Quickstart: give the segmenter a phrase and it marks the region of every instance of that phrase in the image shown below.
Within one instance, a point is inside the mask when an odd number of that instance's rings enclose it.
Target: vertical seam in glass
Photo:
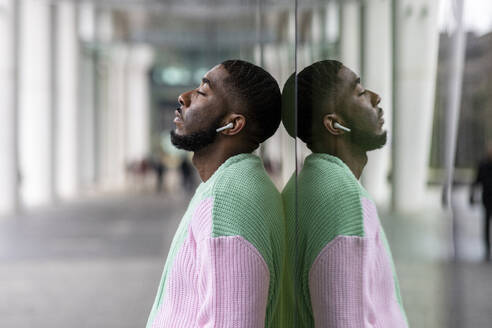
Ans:
[[[359,70],[360,70],[359,74],[364,78],[366,74],[365,69],[365,60],[364,62],[365,54],[366,39],[365,35],[366,15],[366,7],[365,3],[367,3],[363,0],[358,3],[360,3],[359,10],[359,22],[360,20],[359,29]]]
[[[297,80],[297,62],[298,22],[298,0],[294,0],[295,9],[294,18],[295,18],[294,25],[295,32],[294,37],[294,65],[295,63],[294,72],[294,111],[295,109],[294,118],[294,141],[295,173],[294,196],[295,198],[294,203],[295,225],[295,263],[293,275],[294,275],[294,327],[298,327],[298,298],[296,294],[298,290],[298,285],[299,283],[296,274],[299,263],[298,236],[299,236],[298,229],[299,231],[298,206],[298,158],[297,140],[298,132],[298,122],[297,93],[298,89]]]

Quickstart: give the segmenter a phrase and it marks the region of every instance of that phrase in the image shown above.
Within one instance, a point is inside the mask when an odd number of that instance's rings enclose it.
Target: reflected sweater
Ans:
[[[205,182],[198,187],[183,217],[172,242],[154,304],[147,323],[147,328],[170,327],[269,327],[274,325],[278,302],[281,266],[284,243],[283,212],[281,196],[265,171],[260,158],[251,154],[240,154],[230,158]]]
[[[314,153],[307,157],[298,178],[298,220],[295,216],[295,176],[291,178],[282,193],[286,215],[287,229],[288,260],[284,285],[285,292],[284,306],[291,315],[286,319],[289,327],[318,327],[381,327],[396,328],[408,326],[401,299],[397,280],[390,250],[373,201],[347,166],[339,158],[325,154]]]

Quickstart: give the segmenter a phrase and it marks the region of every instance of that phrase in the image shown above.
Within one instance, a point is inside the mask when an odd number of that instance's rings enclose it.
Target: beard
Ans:
[[[349,134],[351,139],[353,143],[361,147],[365,151],[369,151],[381,148],[386,144],[387,140],[387,130],[380,134],[377,134],[365,131],[354,126]]]
[[[215,131],[220,124],[223,118],[224,117],[219,117],[206,128],[202,130],[186,135],[179,135],[173,130],[170,132],[172,144],[179,149],[182,149],[188,151],[196,152],[201,150],[215,141],[218,135],[219,134]]]

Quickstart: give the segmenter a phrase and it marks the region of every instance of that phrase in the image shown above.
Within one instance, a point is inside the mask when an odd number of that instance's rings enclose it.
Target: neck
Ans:
[[[366,152],[359,147],[356,146],[343,140],[337,140],[332,143],[312,145],[311,150],[316,153],[326,153],[339,158],[347,165],[357,179],[359,179],[367,162],[367,156]]]
[[[194,165],[198,172],[202,181],[206,182],[225,161],[229,158],[236,155],[243,153],[248,153],[252,152],[252,150],[240,146],[229,147],[223,144],[216,144],[214,143],[194,153],[192,160],[193,165]]]

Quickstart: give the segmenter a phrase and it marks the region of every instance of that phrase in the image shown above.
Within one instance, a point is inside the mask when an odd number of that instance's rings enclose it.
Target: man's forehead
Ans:
[[[223,81],[226,77],[227,79],[228,74],[224,67],[220,64],[218,64],[208,71],[204,76],[201,82],[208,83],[210,88],[218,88],[222,86],[223,85]]]
[[[339,72],[339,78],[345,83],[349,85],[351,85],[355,87],[356,84],[360,83],[360,77],[351,70],[345,66],[342,66],[342,67]]]

